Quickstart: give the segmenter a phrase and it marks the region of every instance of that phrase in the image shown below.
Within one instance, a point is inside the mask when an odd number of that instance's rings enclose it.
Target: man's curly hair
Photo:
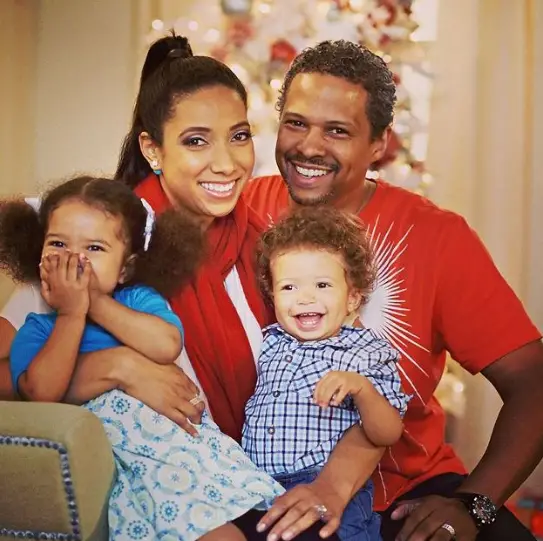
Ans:
[[[375,271],[369,239],[366,229],[356,216],[328,207],[300,207],[262,234],[257,251],[258,276],[261,289],[267,301],[273,303],[273,279],[271,269],[271,262],[273,258],[286,252],[302,249],[328,251],[342,256],[345,265],[346,277],[349,286],[362,294],[362,304],[366,304],[375,279]]]
[[[277,103],[278,112],[282,113],[285,103],[287,94],[293,80],[298,74],[309,73],[329,75],[344,79],[354,84],[362,86],[367,93],[366,115],[371,126],[371,136],[372,140],[380,137],[393,120],[393,113],[396,100],[396,89],[392,73],[383,60],[364,46],[345,40],[325,41],[304,50],[295,58],[284,79]]]

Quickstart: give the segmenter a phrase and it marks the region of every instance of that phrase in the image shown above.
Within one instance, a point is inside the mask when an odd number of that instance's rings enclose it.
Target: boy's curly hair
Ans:
[[[147,218],[147,212],[138,196],[128,187],[121,182],[110,179],[87,176],[78,176],[51,189],[42,198],[38,211],[20,198],[0,201],[0,270],[5,272],[16,282],[29,283],[39,281],[39,265],[45,237],[51,215],[64,201],[77,200],[115,216],[122,217],[124,240],[126,244],[126,257],[136,254],[132,277],[125,285],[142,284],[152,287],[165,296],[170,296],[183,286],[194,274],[204,255],[204,238],[200,228],[187,217],[175,210],[169,210],[156,217],[148,251],[144,250],[145,227]]]
[[[367,301],[375,279],[375,272],[370,244],[366,229],[357,217],[332,208],[319,206],[320,207],[300,207],[262,234],[257,251],[258,278],[263,293],[269,302],[273,302],[273,283],[271,265],[273,257],[286,252],[300,249],[321,250],[341,255],[344,261],[347,281],[350,286],[362,294],[362,305]]]

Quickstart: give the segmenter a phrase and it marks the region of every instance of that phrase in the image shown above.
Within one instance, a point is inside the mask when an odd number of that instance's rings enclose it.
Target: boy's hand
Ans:
[[[315,388],[313,399],[316,404],[322,407],[335,406],[339,406],[348,395],[355,396],[361,391],[367,381],[365,377],[355,372],[334,371],[330,371],[318,382]]]
[[[86,261],[80,271],[79,266],[80,256],[65,250],[61,252],[54,252],[44,255],[40,265],[41,287],[41,293],[48,305],[57,311],[58,315],[81,316],[86,316],[89,308],[89,298],[88,287],[91,270],[90,262]]]

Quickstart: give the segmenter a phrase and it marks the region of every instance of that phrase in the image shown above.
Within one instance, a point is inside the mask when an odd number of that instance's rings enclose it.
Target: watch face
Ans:
[[[471,509],[472,513],[476,520],[483,525],[492,523],[495,519],[497,508],[490,499],[484,496],[480,495],[475,495],[472,502]]]

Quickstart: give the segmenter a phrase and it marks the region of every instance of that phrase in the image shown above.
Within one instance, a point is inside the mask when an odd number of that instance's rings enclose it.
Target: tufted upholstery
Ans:
[[[15,539],[50,539],[66,541],[104,541],[108,540],[107,525],[108,496],[113,482],[114,466],[110,445],[100,422],[93,414],[79,407],[58,404],[11,402],[0,402],[0,541],[11,541]]]

